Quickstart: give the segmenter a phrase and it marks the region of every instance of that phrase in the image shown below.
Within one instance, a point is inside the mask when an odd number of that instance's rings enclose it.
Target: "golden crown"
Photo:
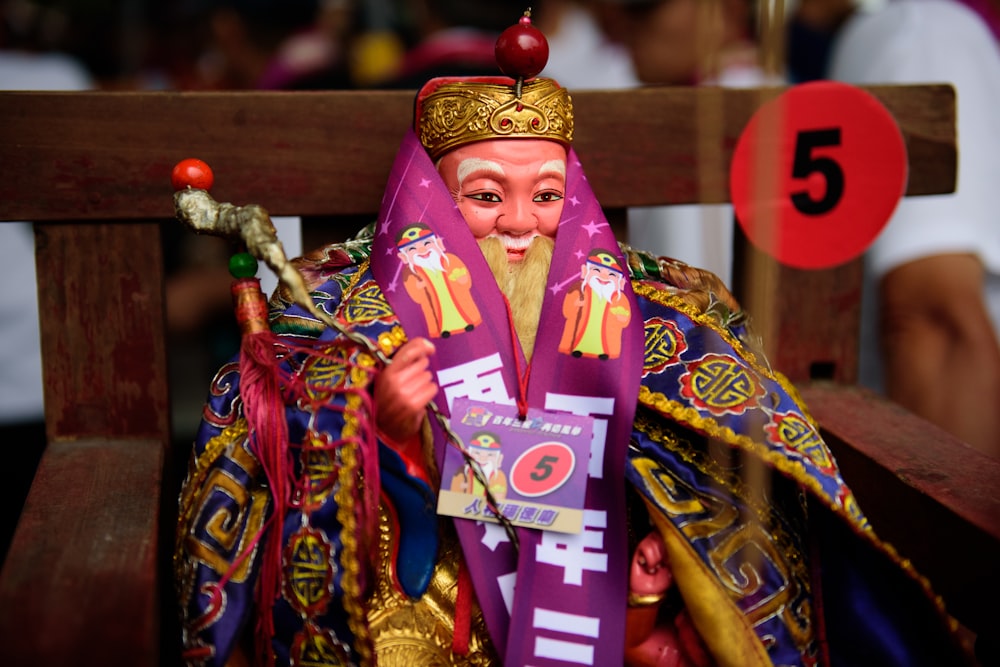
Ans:
[[[572,142],[574,123],[572,101],[568,92],[551,79],[542,78],[508,84],[501,76],[487,79],[452,79],[429,83],[419,97],[416,122],[419,139],[434,161],[445,153],[460,146],[481,140],[503,138],[537,138],[554,140],[568,146]]]

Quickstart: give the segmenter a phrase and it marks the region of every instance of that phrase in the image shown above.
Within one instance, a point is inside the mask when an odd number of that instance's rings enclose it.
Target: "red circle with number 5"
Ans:
[[[560,442],[551,441],[534,445],[519,456],[510,470],[510,483],[513,490],[523,497],[537,497],[552,493],[561,487],[571,476],[575,468],[575,455],[570,447]]]
[[[738,222],[754,245],[786,265],[803,269],[818,269],[836,266],[859,256],[875,239],[890,218],[906,188],[907,162],[904,140],[893,117],[875,97],[863,90],[843,83],[826,81],[798,85],[759,108],[744,130],[735,149],[730,174],[730,192]]]

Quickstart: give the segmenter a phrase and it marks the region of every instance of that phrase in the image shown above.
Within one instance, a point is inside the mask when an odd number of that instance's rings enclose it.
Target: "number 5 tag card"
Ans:
[[[452,405],[452,428],[480,467],[500,513],[516,526],[566,533],[580,533],[582,526],[588,464],[594,421],[591,417],[529,409],[525,420],[519,419],[516,407],[457,398]],[[438,507],[439,514],[475,520],[498,522],[496,515],[487,502],[483,480],[477,478],[456,447],[448,447],[444,461]]]

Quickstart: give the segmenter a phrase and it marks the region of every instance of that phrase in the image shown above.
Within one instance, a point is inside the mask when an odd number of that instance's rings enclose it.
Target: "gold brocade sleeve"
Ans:
[[[772,663],[764,647],[756,635],[747,618],[738,608],[730,596],[676,528],[657,511],[655,507],[649,506],[650,515],[665,544],[671,569],[692,621],[719,667],[772,667]]]

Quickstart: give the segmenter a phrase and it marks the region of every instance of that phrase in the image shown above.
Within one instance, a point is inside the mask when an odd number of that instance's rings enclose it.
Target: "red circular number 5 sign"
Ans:
[[[786,265],[806,270],[834,267],[858,256],[872,243],[889,219],[905,189],[907,169],[905,142],[892,116],[872,95],[858,88],[837,82],[814,82],[793,87],[759,109],[744,130],[735,149],[730,174],[730,192],[738,222],[753,244]]]
[[[520,495],[526,497],[537,497],[553,493],[569,480],[575,468],[575,456],[571,448],[564,443],[551,441],[534,445],[518,457],[511,469],[510,480],[512,488]]]

